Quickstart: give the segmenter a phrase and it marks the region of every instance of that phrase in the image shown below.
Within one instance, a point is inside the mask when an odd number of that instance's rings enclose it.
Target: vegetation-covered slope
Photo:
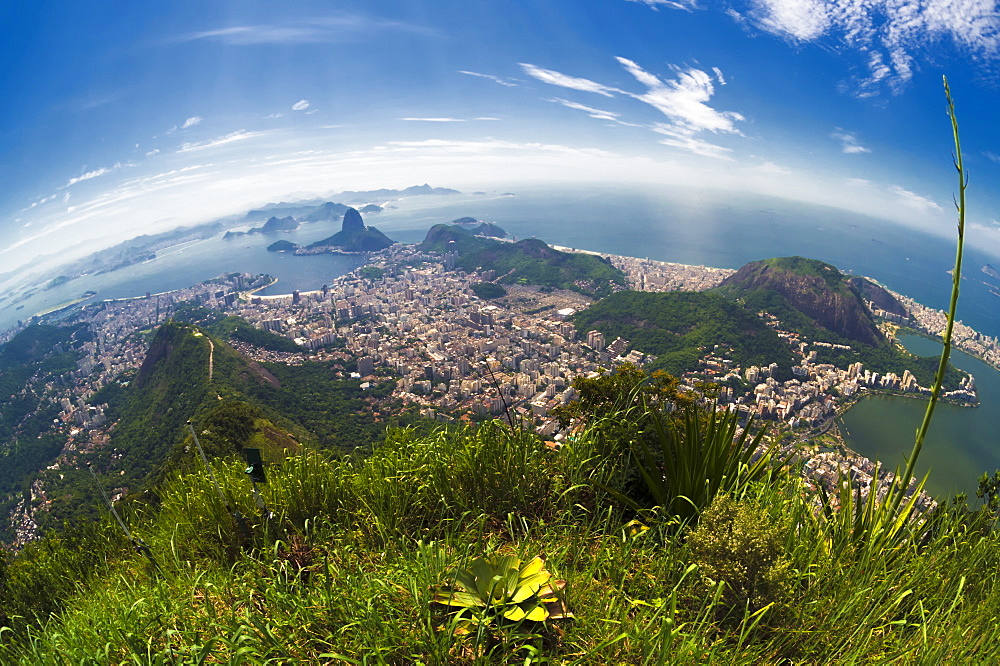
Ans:
[[[561,252],[550,247],[541,240],[532,238],[510,243],[478,236],[459,226],[438,224],[430,229],[421,245],[421,249],[442,253],[456,252],[455,265],[468,271],[479,270],[494,270],[497,275],[497,282],[504,284],[530,284],[571,290],[591,296],[602,297],[626,286],[625,275],[605,259],[596,255]]]
[[[676,375],[695,368],[706,350],[717,344],[732,350],[730,357],[742,366],[778,364],[782,375],[791,374],[792,357],[788,346],[753,313],[720,295],[702,292],[618,292],[592,305],[574,316],[573,321],[581,335],[592,329],[601,330],[608,342],[619,336],[628,340],[634,348],[657,357],[654,367]]]
[[[122,508],[133,533],[145,540],[157,569],[128,543],[111,519],[51,536],[0,567],[0,652],[3,664],[72,663],[277,661],[368,663],[535,663],[544,658],[567,663],[797,663],[985,663],[1000,658],[1000,622],[993,611],[1000,596],[1000,543],[987,515],[955,510],[913,522],[899,539],[869,548],[857,525],[817,512],[809,488],[784,476],[767,477],[715,498],[697,525],[662,522],[654,513],[637,516],[592,483],[628,493],[633,458],[614,454],[615,443],[584,434],[555,453],[533,436],[491,422],[477,430],[395,433],[367,459],[326,460],[312,452],[269,466],[262,497],[275,516],[268,521],[254,505],[240,459],[216,460],[218,481],[249,524],[245,533],[224,509],[207,474],[199,471],[175,477],[160,489],[158,506],[133,503]],[[573,617],[536,622],[486,614],[468,635],[455,635],[451,608],[432,602],[477,557],[517,556],[525,561],[544,553],[546,569],[565,582],[563,599]],[[621,412],[621,433],[629,433],[630,417]]]

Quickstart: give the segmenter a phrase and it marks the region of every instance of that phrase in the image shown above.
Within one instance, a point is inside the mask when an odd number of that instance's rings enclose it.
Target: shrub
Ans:
[[[781,603],[787,593],[788,566],[783,547],[787,529],[762,508],[746,503],[738,503],[729,495],[723,494],[716,497],[709,508],[702,514],[698,527],[691,532],[688,541],[692,558],[705,582],[710,584],[721,583],[725,586],[722,593],[723,613],[741,617],[754,615],[771,604]]]

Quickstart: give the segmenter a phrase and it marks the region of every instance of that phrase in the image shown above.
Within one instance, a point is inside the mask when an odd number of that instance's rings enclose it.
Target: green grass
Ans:
[[[245,538],[202,470],[174,478],[161,489],[157,506],[132,503],[123,512],[133,531],[150,545],[160,572],[130,548],[110,520],[32,545],[0,571],[5,585],[0,607],[6,618],[0,646],[1,663],[319,663],[537,663],[543,656],[559,663],[705,663],[931,661],[989,661],[1000,656],[1000,539],[974,515],[945,512],[891,545],[856,557],[838,546],[853,530],[849,522],[817,511],[817,500],[794,478],[782,476],[743,486],[739,496],[720,495],[698,528],[636,524],[628,510],[595,488],[594,482],[627,491],[630,458],[599,453],[600,444],[585,434],[556,453],[532,436],[492,422],[473,430],[397,431],[369,457],[331,460],[311,451],[270,466],[263,497],[276,516],[265,520],[254,506],[240,460],[219,461],[215,471],[226,495],[251,525],[250,539]],[[434,591],[458,567],[495,552],[528,559],[542,553],[553,576],[564,579],[572,619],[505,625],[462,638],[436,628],[447,621],[447,610],[431,603]],[[738,572],[762,571],[759,580]]]

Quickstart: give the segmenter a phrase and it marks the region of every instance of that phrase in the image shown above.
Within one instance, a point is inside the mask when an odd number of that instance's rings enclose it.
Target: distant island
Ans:
[[[12,305],[22,302],[42,290],[53,289],[82,276],[113,272],[132,265],[156,259],[160,250],[190,242],[209,239],[221,234],[229,240],[250,234],[266,234],[294,231],[304,223],[334,222],[342,217],[352,204],[362,214],[376,214],[387,208],[396,208],[387,202],[406,197],[423,196],[442,196],[462,194],[459,190],[423,184],[402,189],[332,192],[323,198],[293,202],[269,203],[245,214],[228,216],[211,222],[150,235],[143,234],[59,267],[17,287],[5,295]],[[256,225],[247,229],[248,224]]]
[[[347,252],[351,253],[374,252],[384,249],[394,244],[393,240],[374,227],[366,226],[359,211],[353,208],[348,208],[344,213],[341,230],[332,236],[313,243],[304,248],[287,240],[279,241],[268,246],[267,250],[273,252],[285,252],[297,254],[316,254],[328,252]]]

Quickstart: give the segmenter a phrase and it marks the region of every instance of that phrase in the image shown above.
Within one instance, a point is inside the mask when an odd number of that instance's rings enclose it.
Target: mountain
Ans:
[[[455,266],[467,270],[494,270],[498,276],[496,281],[501,284],[529,284],[571,290],[593,297],[602,297],[625,287],[627,283],[624,274],[607,260],[596,255],[563,252],[555,250],[539,239],[526,239],[513,244],[478,235],[467,229],[456,225],[439,224],[431,227],[420,246],[422,250],[442,253],[457,252]]]
[[[382,189],[367,191],[344,191],[330,196],[339,200],[352,203],[367,203],[373,200],[382,200],[413,196],[428,195],[448,195],[461,194],[458,190],[434,187],[425,184],[418,186],[412,186],[403,190],[387,189]]]
[[[307,249],[314,249],[324,247],[335,247],[348,252],[375,252],[386,248],[396,243],[374,227],[366,227],[359,212],[353,208],[348,208],[344,215],[341,231],[329,237],[309,245]]]
[[[487,236],[495,238],[505,238],[508,236],[507,232],[500,227],[494,224],[485,222],[471,231],[476,235],[483,236]]]
[[[268,219],[260,230],[261,233],[275,233],[281,231],[292,231],[298,228],[298,223],[293,217],[289,216],[282,218],[278,218],[273,216]]]
[[[344,213],[341,232],[352,234],[365,230],[365,225],[361,215],[355,208],[348,208],[348,210]]]
[[[909,318],[909,313],[900,301],[887,290],[876,283],[866,278],[856,276],[848,278],[848,282],[864,299],[873,303],[875,307],[900,317]]]
[[[885,336],[881,333],[864,303],[857,286],[833,266],[820,261],[798,257],[782,257],[748,263],[722,282],[715,290],[719,293],[738,300],[754,311],[768,311],[782,321],[784,325],[800,332],[816,326],[847,340],[874,347],[888,344]]]
[[[340,218],[347,211],[349,207],[343,204],[328,201],[311,210],[302,216],[303,222],[335,221]]]
[[[287,240],[280,240],[269,245],[266,249],[271,252],[293,252],[300,247],[298,245]]]
[[[287,216],[283,218],[273,216],[268,218],[263,226],[252,228],[244,232],[231,230],[227,231],[223,236],[223,240],[229,240],[238,236],[255,234],[259,233],[268,234],[282,232],[293,231],[297,229],[299,225],[298,221],[292,216]]]
[[[143,481],[165,461],[174,446],[186,436],[186,421],[218,404],[220,398],[237,399],[248,391],[252,384],[279,384],[273,375],[254,362],[244,358],[224,341],[207,336],[198,326],[168,321],[156,331],[140,369],[126,390],[121,403],[114,407],[121,417],[113,432],[112,443],[121,455],[120,466],[126,478],[134,484]]]

